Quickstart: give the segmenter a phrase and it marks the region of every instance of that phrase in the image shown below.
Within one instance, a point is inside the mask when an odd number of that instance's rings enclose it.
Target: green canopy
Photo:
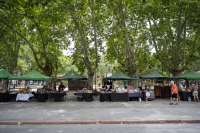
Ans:
[[[104,78],[105,81],[105,79],[108,80],[137,80],[140,78],[133,78],[126,75],[119,70],[116,72],[116,73],[109,77]]]
[[[153,71],[153,72],[147,75],[139,77],[139,78],[144,79],[177,79],[177,77],[168,77],[159,73],[156,69]]]
[[[0,70],[0,79],[8,79],[8,77],[17,77],[13,75],[8,72],[2,68]]]
[[[197,73],[191,70],[189,70],[184,73],[184,74],[177,76],[179,79],[187,79],[200,80],[200,74]]]
[[[64,80],[68,79],[77,80],[86,80],[88,79],[79,75],[73,70],[70,71],[65,75],[62,77],[56,79],[59,80]]]
[[[53,78],[51,77],[45,76],[41,74],[37,71],[34,69],[32,71],[28,73],[21,76],[14,77],[10,77],[7,79],[12,80],[50,80]]]

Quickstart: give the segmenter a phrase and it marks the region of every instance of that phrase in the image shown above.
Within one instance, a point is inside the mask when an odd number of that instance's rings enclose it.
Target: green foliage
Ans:
[[[136,76],[143,76],[153,71],[153,69],[158,69],[159,72],[169,76],[175,70],[177,75],[186,69],[190,68],[195,71],[199,71],[200,31],[200,3],[196,0],[181,0],[180,2],[176,0],[156,0],[152,1],[142,0],[123,0],[121,4],[120,1],[102,0],[93,1],[83,0],[76,1],[74,0],[9,0],[0,1],[0,36],[1,34],[0,43],[0,66],[10,71],[14,70],[14,74],[19,75],[27,73],[34,68],[45,75],[54,76],[56,70],[54,58],[59,58],[58,65],[58,74],[65,74],[72,69],[83,76],[88,70],[87,65],[94,69],[96,65],[97,57],[101,59],[97,65],[101,74],[107,73],[107,67],[111,64],[111,70],[114,74],[119,69],[126,74],[130,76],[132,71],[136,72]],[[61,50],[72,50],[73,55],[69,57],[63,56]],[[150,53],[152,46],[156,50],[155,54]],[[90,3],[93,8],[94,17],[93,19]],[[175,63],[171,60],[172,56],[176,58]],[[74,49],[67,47],[73,43]],[[86,55],[90,62],[86,64]],[[95,39],[97,44],[97,53],[95,47]],[[103,47],[102,43],[106,43],[106,47]],[[19,51],[16,50],[19,45],[20,47]],[[6,45],[8,49],[6,53]],[[115,65],[116,69],[112,69]]]
[[[97,85],[100,86],[102,85],[102,81],[98,81]]]
[[[148,2],[148,5],[145,10],[146,10],[147,19],[149,23],[150,28],[149,29],[150,33],[149,40],[150,44],[154,46],[156,50],[156,57],[162,64],[163,68],[171,73],[175,70],[175,76],[180,74],[183,71],[188,68],[189,64],[196,60],[195,54],[199,52],[197,51],[199,46],[197,42],[199,41],[199,36],[200,32],[198,27],[200,26],[198,22],[199,22],[199,7],[200,3],[196,1],[179,1],[172,0],[168,3],[159,0],[156,2]],[[176,58],[174,63],[172,59],[172,57]]]
[[[117,80],[113,83],[116,84],[119,86],[125,85],[123,84],[125,83],[121,81],[121,80]]]

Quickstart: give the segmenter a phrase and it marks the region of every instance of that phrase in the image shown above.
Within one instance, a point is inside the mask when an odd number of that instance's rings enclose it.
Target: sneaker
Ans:
[[[179,103],[174,104],[177,105],[179,105]]]
[[[173,103],[169,103],[169,105],[173,105]]]

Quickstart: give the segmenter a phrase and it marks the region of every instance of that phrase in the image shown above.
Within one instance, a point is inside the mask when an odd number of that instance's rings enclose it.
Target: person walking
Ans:
[[[199,100],[197,88],[193,83],[191,86],[191,90],[193,91],[194,101],[195,103],[196,101],[196,99],[198,103],[199,101]]]
[[[175,106],[176,105],[180,104],[178,102],[177,91],[177,87],[174,83],[174,81],[171,81],[171,96],[170,94],[171,103],[168,105],[173,105],[173,104],[172,98],[175,98],[176,102]]]

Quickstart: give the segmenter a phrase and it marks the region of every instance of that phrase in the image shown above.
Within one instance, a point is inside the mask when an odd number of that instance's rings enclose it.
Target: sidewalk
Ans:
[[[43,123],[49,124],[58,123],[73,124],[77,123],[81,124],[92,123],[125,123],[168,123],[183,122],[187,122],[200,123],[200,102],[193,103],[195,102],[180,101],[179,105],[168,105],[170,100],[166,99],[157,99],[154,101],[144,101],[140,102],[136,101],[122,102],[99,102],[99,96],[95,96],[95,102],[83,102],[75,101],[76,98],[71,91],[67,96],[66,101],[58,102],[47,102],[41,103],[34,100],[30,100],[30,102],[14,102],[0,103],[0,124],[8,122],[15,123],[20,121],[25,123],[34,124],[34,122],[39,124]]]

